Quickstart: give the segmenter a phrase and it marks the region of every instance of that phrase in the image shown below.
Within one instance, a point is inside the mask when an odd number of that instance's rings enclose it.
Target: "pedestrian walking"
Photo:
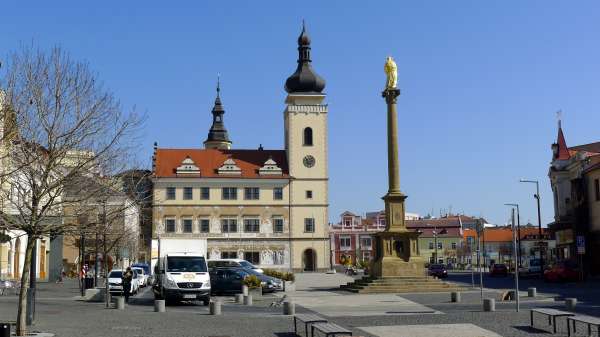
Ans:
[[[131,268],[132,267],[127,267],[125,272],[123,273],[122,280],[123,293],[125,298],[125,302],[128,303],[128,301],[130,294],[133,276],[133,272]]]
[[[64,281],[64,279],[66,275],[64,267],[64,265],[61,269],[60,274],[56,282],[58,284],[62,284]]]

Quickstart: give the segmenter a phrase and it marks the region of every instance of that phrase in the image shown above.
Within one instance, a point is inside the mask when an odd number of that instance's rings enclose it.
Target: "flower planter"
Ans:
[[[296,284],[292,281],[284,281],[284,291],[287,292],[292,292],[296,290],[295,285]]]

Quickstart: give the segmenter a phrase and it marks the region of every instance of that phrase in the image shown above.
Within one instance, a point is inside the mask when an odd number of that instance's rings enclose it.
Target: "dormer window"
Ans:
[[[259,170],[259,175],[280,175],[282,174],[282,170],[272,158],[270,157]]]
[[[241,169],[237,166],[235,162],[232,158],[228,158],[218,170],[219,175],[240,175],[241,173]]]
[[[180,166],[176,168],[176,173],[179,175],[200,175],[200,170],[198,166],[197,167],[195,163],[188,155],[182,162]]]

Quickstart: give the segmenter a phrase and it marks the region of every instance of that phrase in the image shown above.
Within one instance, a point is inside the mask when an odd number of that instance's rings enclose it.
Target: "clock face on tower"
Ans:
[[[303,158],[303,164],[308,168],[310,168],[314,166],[315,164],[315,158],[313,156],[309,155],[308,155]]]

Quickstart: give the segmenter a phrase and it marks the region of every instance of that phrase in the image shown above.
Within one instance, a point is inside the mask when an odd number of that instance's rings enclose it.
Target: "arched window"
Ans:
[[[303,145],[308,146],[313,146],[313,137],[312,128],[308,127],[304,129],[303,136]]]

